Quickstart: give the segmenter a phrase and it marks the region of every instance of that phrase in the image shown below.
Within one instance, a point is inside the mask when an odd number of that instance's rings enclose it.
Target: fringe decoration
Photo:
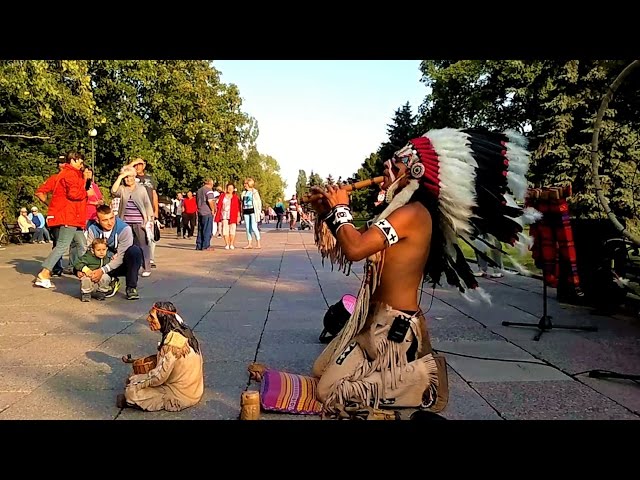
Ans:
[[[340,246],[331,232],[326,225],[325,222],[318,217],[316,217],[314,232],[314,241],[322,258],[322,264],[324,268],[326,258],[328,258],[333,272],[334,265],[338,264],[338,270],[342,272],[347,276],[350,274],[352,262],[349,261],[346,257]]]
[[[430,380],[428,387],[423,394],[423,401],[420,408],[429,408],[435,405],[438,399],[438,391],[440,384],[439,380],[437,363],[432,353],[431,353],[424,356],[424,357]]]
[[[328,414],[336,414],[338,405],[345,405],[353,402],[365,406],[380,408],[380,400],[387,397],[387,388],[394,390],[398,388],[403,379],[403,373],[408,363],[406,356],[401,350],[401,344],[382,338],[377,347],[377,358],[372,362],[365,361],[359,367],[349,378],[340,379],[335,385],[323,404],[323,413]],[[427,371],[428,381],[423,394],[423,398],[428,397],[435,402],[439,385],[437,362],[431,353],[415,361],[423,363]],[[381,375],[381,385],[363,380],[376,371],[380,371]]]
[[[344,326],[327,347],[332,349],[330,362],[334,362],[365,325],[369,310],[371,298],[379,283],[382,265],[381,257],[373,260],[368,259],[365,268],[364,277],[357,298],[353,313],[346,322]]]
[[[185,357],[190,353],[191,349],[190,345],[187,342],[183,347],[179,347],[170,345],[163,345],[160,350],[161,355],[163,356],[170,352],[177,358]]]

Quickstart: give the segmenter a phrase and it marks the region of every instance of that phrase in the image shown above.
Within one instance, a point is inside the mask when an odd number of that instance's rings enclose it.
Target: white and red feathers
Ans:
[[[491,234],[504,243],[527,249],[531,242],[524,232],[524,226],[536,221],[541,215],[534,210],[521,208],[516,200],[523,201],[527,190],[527,178],[530,158],[525,138],[514,131],[494,132],[483,129],[446,129],[430,130],[422,136],[411,140],[405,147],[396,152],[395,159],[402,159],[407,166],[409,174],[420,184],[420,195],[414,195],[411,200],[422,200],[434,215],[434,230],[431,253],[426,272],[434,283],[438,283],[443,272],[448,283],[457,286],[462,293],[469,289],[487,300],[487,295],[478,288],[478,284],[457,243],[459,238],[471,245],[480,255],[485,256],[488,248],[495,248],[477,237]],[[405,194],[401,202],[393,201],[395,209],[407,202]]]

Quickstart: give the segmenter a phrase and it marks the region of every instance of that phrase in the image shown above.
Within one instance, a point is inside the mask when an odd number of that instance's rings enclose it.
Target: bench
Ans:
[[[28,232],[23,234],[20,227],[18,223],[9,223],[3,220],[3,224],[6,231],[9,242],[20,244],[31,241],[32,233]]]

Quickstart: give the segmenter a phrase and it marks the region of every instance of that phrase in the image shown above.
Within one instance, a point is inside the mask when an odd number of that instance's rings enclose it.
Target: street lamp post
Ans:
[[[95,177],[96,173],[95,168],[95,156],[94,139],[97,135],[97,130],[94,128],[89,131],[89,135],[91,139],[92,153],[92,169],[94,177]]]

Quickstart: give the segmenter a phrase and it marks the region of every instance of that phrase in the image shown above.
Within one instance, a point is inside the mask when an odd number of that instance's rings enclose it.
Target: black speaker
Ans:
[[[324,328],[318,340],[322,343],[328,343],[338,334],[352,314],[354,310],[357,299],[354,295],[346,294],[336,303],[330,306],[329,307],[323,319],[323,324]]]

